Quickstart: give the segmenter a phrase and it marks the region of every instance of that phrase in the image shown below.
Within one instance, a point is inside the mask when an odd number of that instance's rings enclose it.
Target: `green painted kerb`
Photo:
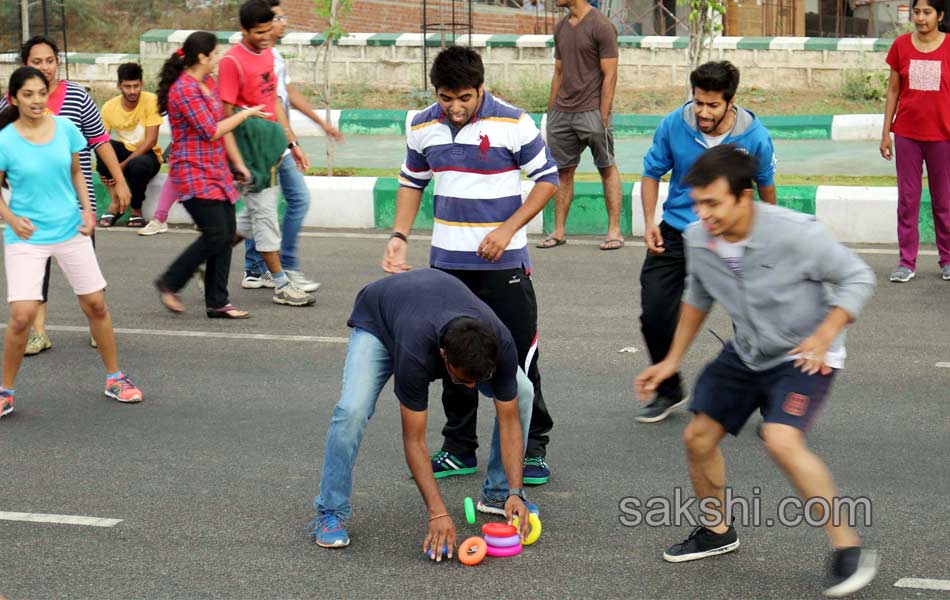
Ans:
[[[761,121],[766,127],[773,138],[778,139],[831,139],[833,116],[829,115],[798,115],[796,116],[767,116],[761,117]]]
[[[398,180],[393,178],[378,178],[373,190],[374,208],[374,227],[384,229],[391,229],[394,222],[396,203],[396,196],[399,186]],[[412,228],[414,229],[431,230],[433,226],[433,185],[429,185],[424,192],[420,208]]]
[[[340,117],[340,129],[345,133],[359,135],[405,135],[405,124],[407,111],[401,110],[342,110]]]
[[[566,225],[567,235],[602,235],[606,233],[608,222],[602,184],[598,182],[575,182],[574,189],[574,195]],[[634,184],[625,182],[622,186],[621,207],[621,231],[624,236],[629,236],[632,232],[632,218],[629,200]],[[554,229],[555,217],[554,200],[552,199],[546,206],[543,212],[543,230],[545,234],[550,234]]]

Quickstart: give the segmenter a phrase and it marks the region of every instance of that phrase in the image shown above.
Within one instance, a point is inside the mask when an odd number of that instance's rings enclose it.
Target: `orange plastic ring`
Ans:
[[[468,566],[475,566],[482,562],[487,553],[487,544],[483,538],[475,536],[467,539],[461,544],[458,550],[458,558],[461,563]]]

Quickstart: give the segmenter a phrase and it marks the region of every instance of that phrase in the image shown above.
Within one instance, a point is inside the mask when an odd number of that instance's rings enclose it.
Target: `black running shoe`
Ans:
[[[656,395],[654,399],[648,404],[640,409],[639,414],[635,417],[638,422],[645,423],[653,423],[661,421],[668,417],[673,410],[687,402],[688,398],[681,393],[673,396]]]
[[[829,584],[823,594],[828,597],[842,597],[855,592],[868,585],[877,573],[878,563],[878,555],[876,550],[857,547],[850,547],[832,551]]]
[[[684,542],[671,546],[663,555],[664,560],[675,563],[691,561],[734,551],[740,546],[734,526],[730,526],[726,533],[718,534],[703,527],[696,527]]]

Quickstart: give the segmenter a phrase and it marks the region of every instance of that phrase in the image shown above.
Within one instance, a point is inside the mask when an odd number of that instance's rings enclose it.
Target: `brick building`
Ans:
[[[401,33],[421,31],[422,19],[422,0],[353,0],[353,5],[342,25],[346,32]],[[554,20],[560,13],[549,13],[536,16],[520,9],[489,5],[472,2],[473,33],[484,34],[552,34]],[[297,31],[324,31],[327,22],[316,17],[313,0],[283,0],[282,5],[290,18],[290,29]],[[454,3],[456,23],[468,22],[468,1],[462,0],[427,0],[427,20],[433,29],[433,23],[450,23],[452,19],[452,8]]]

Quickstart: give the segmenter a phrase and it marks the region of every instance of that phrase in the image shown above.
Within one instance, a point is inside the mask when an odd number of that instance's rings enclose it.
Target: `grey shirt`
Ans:
[[[742,276],[737,276],[715,251],[715,242],[700,222],[692,223],[684,232],[687,267],[687,281],[683,301],[700,310],[709,311],[715,301],[721,303],[733,320],[735,332],[734,346],[741,359],[754,371],[767,370],[788,360],[788,353],[814,332],[832,308],[839,306],[855,319],[873,294],[876,278],[869,266],[852,251],[837,241],[812,216],[762,203],[756,203],[754,221],[742,263]],[[828,348],[832,352],[843,352],[845,332]]]

